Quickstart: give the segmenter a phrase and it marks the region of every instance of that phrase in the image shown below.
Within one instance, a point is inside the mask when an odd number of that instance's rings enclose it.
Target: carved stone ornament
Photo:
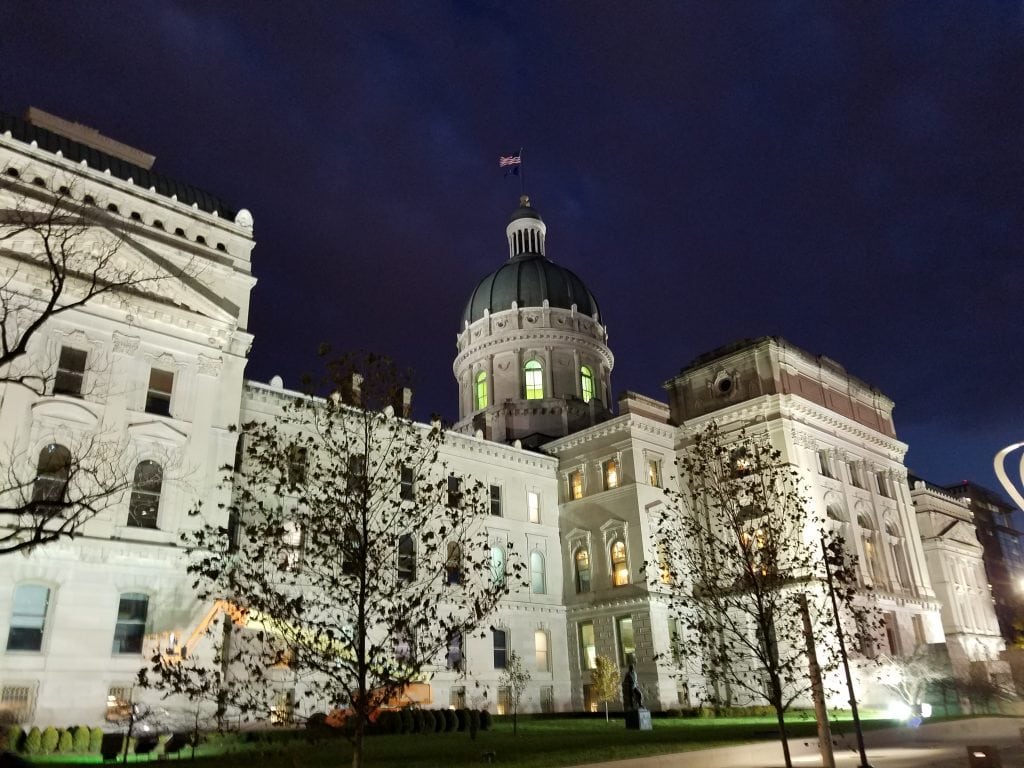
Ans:
[[[126,355],[133,355],[138,351],[140,343],[140,337],[135,336],[131,336],[115,331],[113,334],[113,346],[115,353]]]
[[[526,322],[531,323],[537,323],[539,316],[535,314],[529,314],[525,316]]]
[[[503,329],[505,328],[507,324],[507,320],[503,319],[502,319],[495,321],[496,328]]]
[[[222,359],[209,357],[201,354],[198,357],[198,372],[203,375],[218,377],[220,374],[222,366]]]

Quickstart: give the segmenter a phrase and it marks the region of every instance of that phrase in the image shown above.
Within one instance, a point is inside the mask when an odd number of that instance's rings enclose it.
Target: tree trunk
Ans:
[[[606,722],[610,722],[609,717],[608,701],[607,700],[604,702],[605,706]]]
[[[785,710],[782,700],[782,693],[781,682],[776,675],[772,675],[770,682],[772,693],[771,702],[776,712],[778,731],[783,753],[784,761],[786,768],[792,768],[792,761],[788,741],[784,717]]]
[[[517,707],[513,707],[513,735],[516,736],[517,734]]]
[[[363,768],[363,752],[365,729],[364,719],[361,715],[357,714],[356,726],[352,741],[353,748],[352,761],[352,768]]]

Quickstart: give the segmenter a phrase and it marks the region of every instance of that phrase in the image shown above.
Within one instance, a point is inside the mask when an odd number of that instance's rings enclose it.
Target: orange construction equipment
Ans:
[[[410,707],[428,706],[432,704],[432,690],[430,685],[426,683],[408,683],[401,689],[390,696],[379,705],[371,710],[369,720],[375,723],[381,711],[392,710],[398,710]],[[347,708],[338,708],[331,711],[326,719],[326,723],[334,727],[341,727],[351,714],[351,710]],[[380,688],[370,693],[372,698],[380,694]]]

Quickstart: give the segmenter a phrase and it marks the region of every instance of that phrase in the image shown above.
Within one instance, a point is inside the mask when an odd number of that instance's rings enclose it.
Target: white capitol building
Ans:
[[[644,564],[652,561],[651,515],[664,501],[662,487],[676,482],[673,460],[692,432],[715,419],[727,430],[744,426],[766,433],[800,473],[815,512],[843,531],[884,620],[886,651],[906,655],[922,643],[946,643],[955,666],[995,661],[1003,648],[969,509],[963,502],[923,485],[910,489],[889,399],[833,362],[773,337],[745,340],[701,356],[666,383],[664,402],[628,392],[614,400],[611,382],[614,360],[599,303],[578,276],[562,266],[572,254],[548,254],[546,224],[524,197],[506,225],[507,251],[495,250],[495,271],[478,282],[459,321],[454,366],[460,414],[443,451],[453,470],[489,485],[493,513],[483,522],[492,547],[512,546],[529,566],[529,585],[503,600],[485,637],[468,638],[463,670],[438,665],[429,679],[434,707],[472,702],[476,682],[496,692],[502,655],[514,650],[529,663],[532,679],[522,707],[529,712],[591,709],[590,669],[597,654],[634,663],[646,703],[655,710],[695,705],[704,687],[692,660],[667,654],[676,625]],[[121,444],[140,482],[88,520],[75,537],[0,558],[0,708],[6,717],[38,724],[98,723],[131,689],[138,670],[161,642],[188,642],[210,610],[193,595],[179,536],[199,522],[187,513],[203,498],[208,510],[227,500],[216,470],[234,460],[238,423],[271,415],[296,394],[274,383],[246,381],[254,218],[216,198],[151,172],[152,157],[39,113],[31,121],[0,115],[0,211],[62,195],[69,205],[88,208],[97,241],[115,229],[122,242],[117,254],[130,268],[178,275],[129,294],[107,294],[51,319],[33,339],[29,359],[51,382],[44,393],[0,383],[0,463],[5,474],[43,472],[49,458],[101,434]],[[13,238],[0,247],[0,285],[22,297],[39,296],[46,279],[22,258],[35,247],[29,238]],[[673,369],[679,361],[659,361],[658,369]]]

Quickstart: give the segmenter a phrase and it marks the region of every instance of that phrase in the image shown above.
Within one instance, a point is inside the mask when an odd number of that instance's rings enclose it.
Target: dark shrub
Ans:
[[[468,726],[468,711],[465,709],[457,709],[455,712],[457,719],[457,730],[461,732],[466,730]]]
[[[68,754],[72,752],[74,747],[73,733],[71,729],[64,729],[59,732],[58,747],[58,751],[62,754]]]
[[[407,707],[403,709],[399,710],[399,714],[401,722],[401,728],[400,733],[407,734],[413,732],[414,724],[412,713]]]
[[[472,709],[468,711],[468,724],[470,732],[472,738],[475,738],[476,733],[479,731],[481,722],[481,715],[479,710]]]
[[[84,726],[77,726],[73,732],[73,751],[76,753],[85,754],[90,751],[90,745],[91,737],[89,728]]]
[[[492,723],[492,717],[489,711],[485,709],[480,711],[479,715],[480,719],[480,729],[484,731],[490,730]]]
[[[59,741],[59,731],[53,726],[47,726],[42,733],[41,742],[41,753],[46,754],[51,754],[56,751]]]
[[[306,728],[314,730],[325,727],[329,727],[326,723],[327,715],[322,712],[317,712],[310,714],[306,721]]]
[[[434,732],[436,727],[435,716],[434,712],[427,710],[422,711],[423,728],[422,732],[429,734]]]
[[[401,733],[401,719],[394,710],[383,710],[377,717],[377,727],[381,733]]]
[[[425,729],[425,721],[422,709],[413,709],[411,712],[413,724],[412,733],[424,733]]]
[[[99,727],[94,727],[89,732],[89,746],[88,750],[90,753],[97,754],[100,752],[104,731]]]
[[[447,732],[453,732],[458,730],[459,722],[456,711],[452,709],[443,710],[445,721],[445,726],[444,730]]]

